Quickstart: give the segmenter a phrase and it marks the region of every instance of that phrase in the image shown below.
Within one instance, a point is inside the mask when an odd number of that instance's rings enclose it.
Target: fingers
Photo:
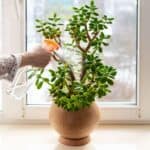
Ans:
[[[51,46],[47,46],[45,43],[44,45],[43,43],[42,48],[48,52],[48,53],[52,53],[50,52],[53,51],[53,47]]]

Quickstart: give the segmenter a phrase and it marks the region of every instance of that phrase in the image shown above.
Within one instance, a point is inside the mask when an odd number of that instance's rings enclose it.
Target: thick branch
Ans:
[[[85,50],[86,51],[88,51],[91,46],[91,42],[96,38],[99,33],[100,32],[96,32],[91,39],[88,44]]]
[[[86,56],[82,55],[82,68],[81,72],[80,81],[82,80],[86,72],[86,70],[84,66],[85,64],[85,57]]]
[[[85,62],[85,58],[86,57],[82,56],[82,68],[80,80],[82,80],[84,77],[86,73],[86,70],[84,66]],[[100,32],[96,32],[91,39],[88,44],[85,50],[85,52],[87,52],[91,46],[91,42],[96,38],[99,33]]]
[[[91,39],[88,29],[87,24],[85,24],[85,28],[88,40],[91,41]]]
[[[81,47],[80,43],[77,43],[77,47],[83,52],[85,52],[85,49]]]
[[[66,80],[65,79],[65,84],[68,90],[70,96],[72,94],[72,90],[68,84]]]
[[[83,52],[85,52],[85,49],[81,47],[80,43],[74,35],[74,39],[76,43],[76,46]]]
[[[65,64],[68,64],[61,56],[54,52],[54,55],[52,55],[55,60],[58,61],[59,61]],[[75,77],[71,67],[69,65],[70,72],[69,73],[72,80],[73,82],[75,79]]]

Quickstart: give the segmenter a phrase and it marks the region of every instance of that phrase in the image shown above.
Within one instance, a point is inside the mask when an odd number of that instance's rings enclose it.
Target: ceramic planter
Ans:
[[[60,135],[59,141],[63,144],[73,146],[78,146],[87,144],[90,140],[90,134],[93,130],[100,119],[100,113],[99,108],[96,103],[92,103],[90,107],[74,112],[69,112],[61,108],[54,104],[53,103],[50,109],[49,116],[50,122],[53,127]]]

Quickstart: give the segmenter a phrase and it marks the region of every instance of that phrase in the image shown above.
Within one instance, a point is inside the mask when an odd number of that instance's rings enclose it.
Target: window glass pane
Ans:
[[[103,100],[108,101],[121,101],[136,102],[136,82],[137,76],[136,72],[137,58],[137,22],[138,24],[137,15],[137,0],[130,0],[132,1],[124,0],[111,0],[103,1],[105,0],[97,2],[99,6],[101,6],[104,13],[115,17],[115,20],[109,31],[112,35],[112,40],[109,47],[106,48],[104,52],[105,59],[106,63],[111,64],[112,64],[117,67],[118,72],[115,84],[112,89],[112,93],[103,99]]]
[[[118,72],[115,84],[112,88],[112,93],[102,99],[104,101],[113,102],[117,101],[118,102],[136,102],[136,69],[137,59],[136,61],[137,55],[137,0],[127,1],[129,0],[104,0],[98,1],[100,0],[95,0],[100,12],[101,11],[107,15],[112,16],[116,19],[107,32],[112,35],[112,40],[111,38],[110,46],[104,49],[104,59],[105,63],[115,66],[117,68]],[[35,22],[34,24],[36,18],[44,18],[53,12],[56,12],[62,16],[66,19],[70,17],[72,12],[71,7],[76,5],[76,6],[89,2],[86,0],[58,0],[60,1],[52,0],[27,0],[26,8],[27,16],[27,49],[29,49],[36,43],[41,43],[41,37],[36,33],[35,26]],[[46,94],[46,88],[41,91],[35,90],[35,87],[32,87],[28,95],[28,104],[43,104],[47,103],[47,98],[43,98],[49,93]]]

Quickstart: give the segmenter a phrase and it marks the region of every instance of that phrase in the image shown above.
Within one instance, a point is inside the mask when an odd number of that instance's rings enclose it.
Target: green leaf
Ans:
[[[30,79],[35,76],[35,73],[34,72],[32,73],[28,76],[28,79]]]
[[[54,77],[52,77],[51,82],[55,81],[56,80],[56,76]]]
[[[114,83],[113,80],[109,79],[107,79],[107,82],[111,85],[115,84]]]
[[[43,85],[43,82],[39,82],[37,85],[37,89],[41,89]]]
[[[55,71],[50,69],[48,71],[50,72],[53,77],[57,76],[56,75]]]
[[[108,45],[109,40],[111,36],[105,34],[104,30],[108,28],[108,25],[112,23],[113,18],[106,16],[99,15],[99,11],[98,11],[94,0],[91,0],[89,5],[86,4],[80,7],[73,7],[73,11],[74,13],[70,19],[69,18],[64,32],[61,27],[62,24],[60,19],[56,13],[43,20],[37,19],[35,27],[41,35],[45,38],[49,38],[57,40],[62,39],[62,33],[67,32],[69,35],[69,44],[62,43],[62,46],[67,49],[71,50],[79,55],[79,59],[83,59],[81,64],[80,60],[74,60],[80,63],[72,67],[70,64],[58,61],[58,66],[56,70],[48,69],[49,76],[44,77],[44,69],[40,70],[40,69],[31,72],[30,77],[35,77],[35,84],[38,89],[41,89],[45,83],[48,85],[48,90],[50,94],[53,98],[54,103],[58,106],[68,111],[76,111],[90,106],[95,99],[96,96],[100,97],[106,96],[110,91],[110,86],[114,85],[114,80],[117,73],[116,69],[114,67],[105,65],[101,57],[103,58],[103,47]],[[78,71],[80,65],[81,65],[81,69],[76,76],[80,78],[75,80],[71,78],[70,71],[74,73],[74,69]],[[83,77],[81,80],[79,75],[83,73]],[[89,33],[91,39],[87,38]],[[87,29],[84,27],[87,26]]]
[[[104,47],[105,46],[109,46],[109,43],[103,42]]]
[[[104,39],[105,37],[105,36],[104,32],[101,32],[100,37],[100,38]]]
[[[43,22],[39,19],[34,20],[39,23]]]

